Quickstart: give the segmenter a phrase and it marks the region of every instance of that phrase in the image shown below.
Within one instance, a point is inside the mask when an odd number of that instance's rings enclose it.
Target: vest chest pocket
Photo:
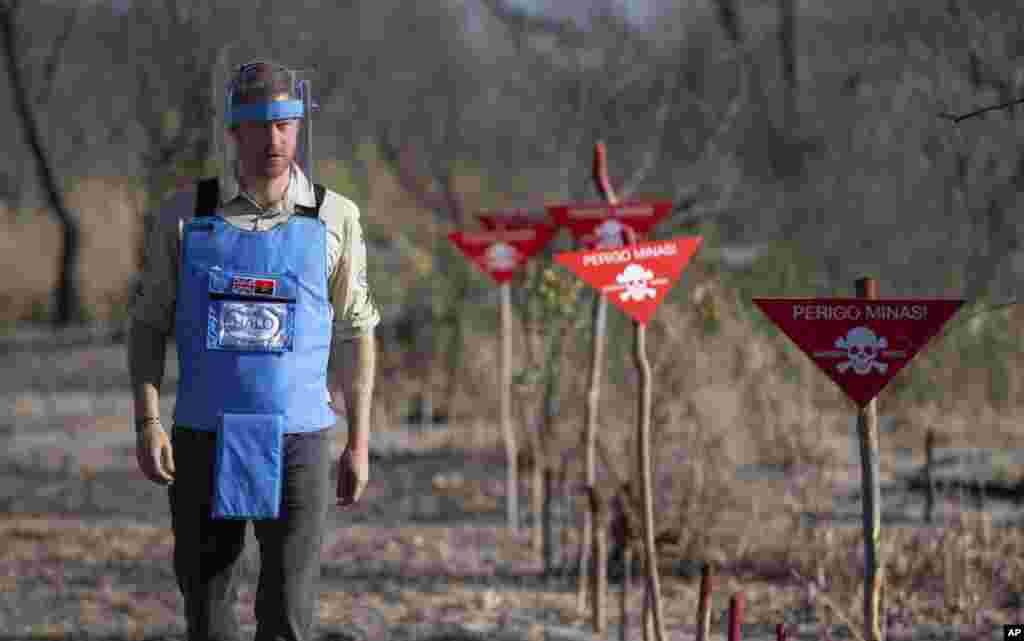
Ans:
[[[215,269],[210,271],[207,306],[207,329],[206,346],[208,350],[257,352],[292,352],[295,332],[296,288],[293,276],[282,274],[260,274],[231,272]]]

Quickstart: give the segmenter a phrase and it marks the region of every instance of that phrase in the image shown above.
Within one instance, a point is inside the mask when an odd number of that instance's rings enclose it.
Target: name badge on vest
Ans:
[[[207,329],[207,349],[261,352],[279,352],[292,351],[294,334],[296,298],[294,280],[283,274],[242,274],[217,269],[210,272]]]
[[[225,414],[217,432],[215,473],[211,512],[211,518],[230,519],[277,519],[280,512],[282,482],[284,417],[276,414]]]

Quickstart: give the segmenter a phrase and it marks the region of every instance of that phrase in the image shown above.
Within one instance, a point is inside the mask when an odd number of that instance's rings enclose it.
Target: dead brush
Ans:
[[[659,471],[659,488],[671,489],[672,502],[662,521],[675,524],[671,552],[680,559],[724,560],[728,553],[749,546],[750,528],[736,526],[736,515],[750,515],[752,508],[750,497],[743,492],[742,485],[733,478],[734,461],[730,461],[724,436],[715,432],[703,421],[691,420],[675,448],[659,447],[658,470],[671,470],[671,476]]]
[[[947,625],[973,624],[980,621],[1011,623],[1013,602],[1020,598],[1014,591],[1024,580],[1024,536],[1014,531],[994,531],[989,514],[963,514],[943,530],[905,528],[887,528],[883,533],[881,566],[885,577],[883,610],[889,623],[904,625],[935,623]],[[863,581],[862,577],[863,557],[861,534],[856,530],[794,528],[791,540],[781,554],[794,569],[793,574],[807,587],[807,596],[821,621],[833,616],[848,626],[857,639],[862,628]]]

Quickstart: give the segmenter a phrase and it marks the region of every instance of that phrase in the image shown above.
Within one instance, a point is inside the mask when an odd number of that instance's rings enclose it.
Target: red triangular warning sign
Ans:
[[[641,323],[645,323],[650,319],[670,288],[675,284],[684,268],[702,241],[702,237],[686,237],[673,239],[640,243],[607,249],[559,253],[554,257],[557,262],[568,268],[589,285],[600,292],[627,314]]]
[[[752,301],[860,407],[867,405],[888,383],[927,343],[965,301],[959,300],[829,298],[820,299],[757,298]]]
[[[499,284],[509,281],[516,270],[520,267],[533,255],[542,249],[554,234],[557,228],[546,224],[537,224],[528,227],[512,230],[453,232],[448,235],[449,240],[474,264]]]

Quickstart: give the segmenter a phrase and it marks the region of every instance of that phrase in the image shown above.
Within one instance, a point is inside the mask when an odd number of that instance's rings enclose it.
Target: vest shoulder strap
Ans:
[[[307,207],[299,205],[295,205],[295,214],[315,218],[319,218],[319,212],[325,198],[326,188],[320,184],[314,184],[315,202],[315,207]]]
[[[217,178],[209,178],[198,181],[197,190],[195,208],[195,217],[212,216],[218,208],[219,202],[219,186]]]

